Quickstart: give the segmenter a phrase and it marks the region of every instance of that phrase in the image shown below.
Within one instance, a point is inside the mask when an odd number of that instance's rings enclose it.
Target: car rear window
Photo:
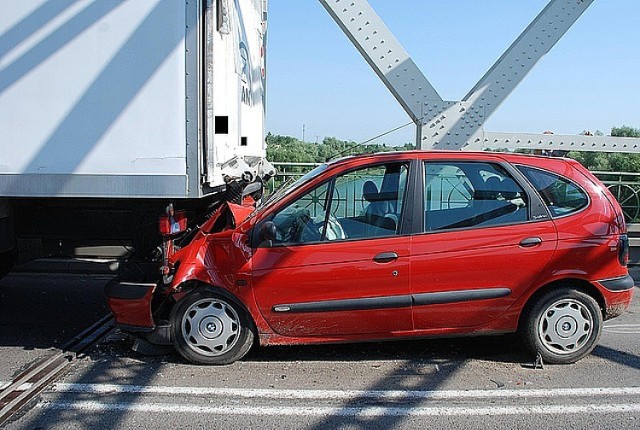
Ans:
[[[526,177],[537,190],[550,211],[553,217],[557,217],[562,216],[576,212],[587,206],[589,201],[586,193],[574,183],[567,179],[553,173],[525,166],[518,166],[518,168]]]

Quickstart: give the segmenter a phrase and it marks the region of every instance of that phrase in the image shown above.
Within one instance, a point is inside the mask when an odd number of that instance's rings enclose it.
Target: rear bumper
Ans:
[[[105,288],[105,293],[109,307],[114,315],[116,324],[124,330],[130,332],[151,332],[155,327],[152,315],[151,304],[154,292],[156,288],[156,284],[112,281]]]
[[[605,288],[610,291],[624,291],[628,290],[633,289],[634,285],[634,280],[631,275],[627,275],[622,277],[611,279],[599,281],[600,284]]]
[[[601,280],[597,282],[602,289],[606,304],[605,313],[605,319],[610,319],[621,315],[629,309],[634,293],[634,279],[629,275],[625,276],[606,280]]]

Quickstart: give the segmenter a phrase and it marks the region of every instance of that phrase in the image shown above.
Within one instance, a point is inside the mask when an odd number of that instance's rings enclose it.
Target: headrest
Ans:
[[[376,185],[373,181],[368,180],[364,183],[363,188],[363,195],[364,199],[370,202],[376,200],[376,196],[378,195],[378,189]]]

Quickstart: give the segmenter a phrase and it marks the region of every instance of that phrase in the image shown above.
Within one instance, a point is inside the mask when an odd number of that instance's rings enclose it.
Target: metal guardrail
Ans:
[[[289,177],[294,176],[301,176],[316,167],[322,163],[303,163],[281,162],[276,162],[272,163],[276,168],[278,173],[275,178],[277,184],[279,178],[281,182],[286,181]]]
[[[595,171],[594,173],[609,189],[619,202],[622,208],[628,223],[640,223],[640,173],[624,172],[609,172]]]
[[[300,177],[322,163],[304,163],[282,162],[272,162],[273,166],[277,169],[277,174],[265,185],[269,193],[292,177]]]
[[[593,173],[609,188],[620,204],[622,208],[628,223],[633,224],[640,224],[640,173],[624,172],[614,172],[594,171]],[[303,175],[310,170],[319,165],[319,163],[302,163],[276,162],[272,164],[277,168],[278,173],[267,185],[270,191],[292,177],[298,177]]]

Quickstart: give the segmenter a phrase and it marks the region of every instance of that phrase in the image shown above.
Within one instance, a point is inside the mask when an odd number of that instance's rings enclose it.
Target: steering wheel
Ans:
[[[312,219],[307,209],[298,209],[285,214],[278,215],[275,220],[280,238],[280,242],[285,243],[302,243],[317,242],[321,240],[324,226],[325,215],[321,214]],[[329,214],[325,239],[331,241],[333,240],[346,239],[346,235],[340,223],[333,215]]]
[[[300,227],[301,229],[299,238],[299,242],[305,243],[308,242],[316,242],[321,240],[324,226],[324,216],[322,215],[312,220],[308,215],[304,215],[298,219],[302,223]],[[329,214],[328,219],[325,240],[332,241],[332,240],[345,239],[346,235],[340,223],[333,215]]]
[[[322,232],[322,223],[316,223],[307,213],[303,213],[298,219],[298,238],[297,242],[301,243],[314,242],[320,241]]]
[[[325,235],[326,239],[330,241],[335,240],[346,239],[346,235],[342,226],[338,220],[331,214],[329,214],[326,233]]]

